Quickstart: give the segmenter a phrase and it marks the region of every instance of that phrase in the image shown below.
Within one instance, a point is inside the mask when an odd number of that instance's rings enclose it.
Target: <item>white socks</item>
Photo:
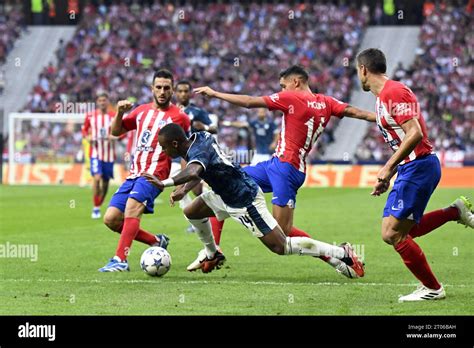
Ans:
[[[344,258],[345,252],[343,248],[338,246],[333,245],[323,242],[315,240],[305,237],[286,237],[285,254],[294,254],[316,256],[328,256],[340,259]]]
[[[196,233],[201,241],[204,245],[206,252],[208,258],[213,258],[217,250],[217,249],[212,231],[212,228],[208,217],[203,219],[188,219],[189,222],[195,227]]]

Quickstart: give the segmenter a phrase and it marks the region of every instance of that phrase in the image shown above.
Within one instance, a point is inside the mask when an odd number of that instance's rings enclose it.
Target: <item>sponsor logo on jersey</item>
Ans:
[[[151,135],[151,131],[149,130],[145,130],[142,134],[141,139],[140,137],[140,142],[139,142],[142,147],[146,145],[147,144],[149,140]]]

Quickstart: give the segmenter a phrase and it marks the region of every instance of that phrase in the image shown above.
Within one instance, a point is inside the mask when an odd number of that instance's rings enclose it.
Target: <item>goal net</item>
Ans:
[[[85,114],[65,113],[11,113],[8,118],[9,125],[8,138],[8,164],[4,170],[4,176],[7,184],[58,184],[85,185],[90,182],[88,151],[88,142],[83,140],[81,129],[84,122]],[[123,158],[125,145],[117,141],[117,159]],[[124,174],[120,169],[124,169],[120,165],[115,168],[115,179],[118,183]]]

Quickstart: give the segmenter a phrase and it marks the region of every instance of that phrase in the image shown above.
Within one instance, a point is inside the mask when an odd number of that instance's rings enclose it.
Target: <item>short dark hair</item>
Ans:
[[[294,65],[280,72],[279,78],[286,78],[292,75],[298,75],[305,82],[307,82],[309,78],[308,74],[304,68],[298,65]]]
[[[177,82],[176,87],[180,85],[185,85],[189,86],[189,89],[192,90],[192,86],[190,82],[187,80],[181,80]]]
[[[357,55],[357,61],[359,65],[363,65],[371,72],[377,74],[382,74],[386,73],[387,67],[386,58],[383,52],[379,49],[373,48],[368,49],[364,50]]]
[[[101,98],[99,97],[104,97],[108,99],[109,99],[109,97],[108,93],[104,92],[98,92],[96,95],[96,99]]]
[[[152,82],[153,84],[156,78],[161,78],[170,79],[172,83],[173,86],[174,82],[174,78],[173,75],[170,70],[164,69],[160,69],[156,71],[154,73]]]
[[[164,136],[166,140],[175,141],[173,140],[183,141],[187,139],[184,131],[182,127],[174,123],[170,123],[160,129],[159,134],[160,136]]]

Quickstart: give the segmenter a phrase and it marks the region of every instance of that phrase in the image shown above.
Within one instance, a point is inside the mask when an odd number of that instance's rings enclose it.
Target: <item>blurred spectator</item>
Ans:
[[[19,163],[56,162],[73,163],[75,160],[78,150],[82,148],[82,136],[81,129],[82,123],[66,122],[45,122],[37,120],[22,120],[21,126],[17,126],[15,132],[15,151],[19,159]]]
[[[20,36],[23,29],[23,16],[21,4],[16,1],[10,0],[2,0],[2,4],[0,4],[0,66],[6,63],[6,55],[12,50],[14,43]]]
[[[449,4],[439,3],[435,6],[424,12],[428,15],[421,29],[420,36],[420,46],[417,51],[417,56],[411,67],[403,68],[400,63],[396,69],[393,78],[402,82],[412,89],[416,95],[426,122],[429,136],[434,145],[436,152],[449,163],[459,162],[459,159],[474,161],[474,96],[472,89],[474,70],[472,51],[474,44],[474,35],[472,31],[472,16],[464,6],[453,6]],[[376,160],[386,161],[392,153],[386,145],[375,124],[368,132],[364,141],[359,146],[356,156],[358,160]],[[381,159],[375,157],[381,153]]]
[[[218,90],[255,95],[268,95],[279,90],[278,75],[281,70],[293,64],[301,64],[309,70],[311,76],[310,83],[314,90],[347,101],[352,87],[353,68],[344,63],[357,52],[368,18],[368,6],[361,8],[353,6],[306,2],[292,5],[271,3],[198,3],[187,0],[180,6],[171,3],[163,4],[156,2],[150,5],[136,2],[129,6],[117,2],[108,7],[102,3],[97,7],[88,4],[84,9],[84,16],[72,40],[61,46],[57,52],[60,61],[57,66],[49,66],[44,69],[30,95],[24,111],[53,112],[57,102],[85,102],[93,100],[97,90],[109,90],[111,99],[116,101],[122,98],[135,97],[138,104],[151,101],[150,86],[153,68],[168,67],[175,73],[177,79],[188,79],[194,86],[209,85]],[[224,119],[253,118],[255,111],[236,107],[218,100],[206,100],[197,96],[195,103]],[[243,146],[234,132],[223,131],[222,138],[229,148]],[[336,126],[334,122],[328,126],[328,133],[318,145],[321,151],[325,149],[324,141],[332,141],[331,130]]]

